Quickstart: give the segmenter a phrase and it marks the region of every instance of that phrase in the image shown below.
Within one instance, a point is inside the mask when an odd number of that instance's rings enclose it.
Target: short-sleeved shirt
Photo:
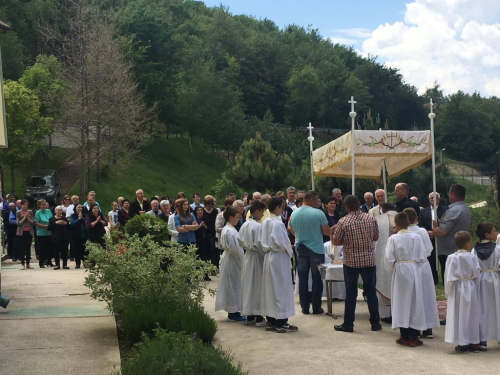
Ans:
[[[348,266],[354,268],[363,268],[375,266],[374,242],[373,237],[379,233],[378,225],[376,219],[369,214],[360,211],[351,212],[339,220],[334,233],[333,238],[341,241],[343,245],[343,263]]]
[[[112,220],[112,226],[115,227],[118,223],[118,211],[110,211],[108,214],[108,218],[109,216]]]
[[[458,250],[454,242],[454,236],[459,231],[470,231],[471,214],[467,206],[462,200],[449,205],[449,209],[444,213],[440,220],[439,228],[448,234],[444,236],[436,236],[436,239],[438,247],[438,255],[450,255]]]
[[[48,225],[49,221],[49,219],[53,216],[50,210],[46,209],[42,210],[41,209],[36,212],[35,217],[35,222],[36,222],[43,225]],[[37,236],[51,236],[52,231],[50,231],[45,228],[37,227]]]
[[[196,243],[196,238],[195,233],[194,231],[190,231],[186,233],[178,233],[177,242],[180,243]],[[193,214],[191,214],[185,218],[185,223],[181,222],[180,216],[177,213],[174,217],[175,228],[181,227],[183,225],[187,225],[198,224]]]
[[[290,221],[290,226],[292,227],[295,234],[295,246],[297,247],[301,244],[305,246],[315,253],[320,254],[324,254],[323,236],[321,226],[327,224],[328,222],[324,213],[322,210],[308,206],[302,206],[295,210],[291,216]]]

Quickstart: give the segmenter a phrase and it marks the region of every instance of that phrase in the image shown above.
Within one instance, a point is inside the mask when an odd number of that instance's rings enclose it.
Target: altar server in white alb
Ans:
[[[246,251],[243,259],[242,282],[242,300],[241,315],[246,316],[247,324],[256,324],[256,326],[266,326],[266,322],[262,316],[261,305],[262,281],[262,273],[265,253],[261,248],[259,240],[261,232],[261,225],[258,221],[262,218],[267,206],[261,202],[255,200],[250,207],[250,214],[249,218],[242,226],[238,234],[238,240],[241,247]]]
[[[479,326],[480,316],[477,291],[480,281],[480,269],[477,257],[469,252],[472,246],[470,233],[464,231],[460,231],[455,234],[454,240],[455,244],[459,250],[447,258],[444,281],[445,287],[445,295],[447,299],[447,310],[445,336],[445,342],[458,344],[454,349],[460,353],[466,353],[470,351],[478,352],[480,339],[479,330]]]
[[[235,228],[239,220],[239,213],[234,207],[227,207],[223,213],[226,224],[222,230],[221,235],[221,246],[224,251],[220,261],[219,281],[216,298],[215,311],[224,310],[228,312],[228,319],[231,321],[243,322],[247,320],[240,315],[241,297],[241,280],[244,251],[240,246],[238,240],[238,233]]]
[[[262,314],[267,317],[267,331],[276,331],[277,333],[294,332],[299,329],[295,326],[288,324],[288,318],[295,315],[295,311],[291,273],[290,269],[291,265],[290,260],[293,255],[291,244],[285,227],[281,219],[281,214],[282,208],[285,203],[282,197],[272,197],[268,203],[268,209],[271,215],[262,222],[260,243],[262,248],[266,253],[264,259],[262,283],[262,297],[261,302]]]
[[[393,272],[391,300],[392,320],[392,329],[399,328],[401,336],[395,343],[410,347],[415,347],[423,345],[422,341],[418,339],[419,331],[430,328],[439,327],[439,318],[429,325],[429,321],[433,321],[433,316],[438,316],[435,298],[433,304],[434,314],[431,307],[425,305],[424,295],[430,293],[429,286],[434,290],[433,283],[424,289],[426,284],[422,283],[422,269],[419,264],[427,261],[427,256],[420,235],[408,231],[409,223],[408,217],[403,211],[394,217],[397,233],[389,238],[386,249],[385,266],[387,270]]]
[[[420,268],[422,286],[423,290],[428,292],[423,295],[424,301],[424,306],[426,310],[426,316],[428,327],[439,326],[439,315],[437,310],[434,280],[431,267],[428,258],[427,261],[418,263],[417,264]],[[421,238],[423,243],[427,258],[430,256],[433,249],[432,243],[427,231],[425,229],[418,226],[418,216],[416,212],[413,208],[407,208],[402,211],[407,214],[410,224],[408,228],[410,232],[418,234]],[[433,334],[432,327],[419,333],[421,338],[433,338]]]
[[[479,324],[480,332],[480,342],[479,351],[487,351],[487,340],[494,340],[500,341],[500,283],[499,278],[500,256],[500,246],[496,245],[495,241],[497,237],[497,233],[495,224],[488,222],[484,222],[477,225],[475,232],[480,241],[475,246],[471,253],[478,258],[480,269],[480,282],[478,290],[478,299],[480,314]]]
[[[391,236],[397,233],[394,222],[394,216],[398,213],[393,205],[389,203],[384,203],[382,206],[382,214],[375,216],[379,230],[379,237],[375,245],[376,279],[376,289],[378,298],[380,318],[382,322],[390,324],[392,323],[391,312],[391,294],[392,272],[386,270],[384,265],[385,253],[387,242],[390,237]]]

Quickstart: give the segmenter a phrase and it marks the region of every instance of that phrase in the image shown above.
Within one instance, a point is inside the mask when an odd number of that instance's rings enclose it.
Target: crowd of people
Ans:
[[[80,268],[85,257],[85,243],[89,241],[104,246],[107,228],[122,227],[136,215],[153,215],[167,223],[172,240],[180,244],[196,246],[199,258],[216,266],[220,275],[215,310],[226,310],[229,320],[266,327],[267,331],[282,333],[299,330],[287,320],[295,315],[293,288],[296,275],[301,312],[309,314],[322,314],[323,281],[317,265],[325,263],[325,242],[342,248],[345,289],[344,322],[334,327],[336,331],[353,332],[359,279],[363,280],[363,296],[368,305],[372,331],[382,330],[381,321],[401,330],[396,343],[414,348],[423,344],[422,338],[433,338],[432,329],[442,324],[446,325],[445,341],[457,344],[456,352],[487,351],[487,340],[500,340],[500,247],[496,243],[496,229],[493,223],[480,223],[475,232],[481,241],[472,248],[469,230],[471,214],[464,202],[466,189],[459,184],[452,185],[448,193],[450,206],[440,205],[440,194],[429,193],[429,207],[421,208],[416,197],[409,197],[409,186],[399,182],[394,189],[395,204],[388,203],[384,189],[365,193],[363,205],[354,194],[342,199],[342,191],[336,187],[323,203],[315,191],[298,191],[291,185],[286,191],[269,194],[244,193],[238,197],[230,192],[219,209],[213,196],[193,193],[191,204],[183,192],[179,192],[172,205],[168,196],[156,196],[146,199],[142,190],[137,190],[133,201],[119,197],[111,206],[111,210],[105,215],[92,190],[81,205],[78,196],[64,196],[61,203],[51,211],[44,199],[36,201],[36,210],[28,210],[28,202],[9,194],[3,206],[3,218],[7,233],[8,253],[12,259],[21,261],[21,270],[30,269],[32,236],[35,236],[35,250],[40,268],[51,267],[68,269],[68,259],[75,262],[75,268]],[[436,252],[448,301],[447,320],[439,321],[434,286],[440,282],[436,260]]]

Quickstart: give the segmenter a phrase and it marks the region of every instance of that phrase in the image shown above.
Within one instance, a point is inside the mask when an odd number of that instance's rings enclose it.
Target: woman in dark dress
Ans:
[[[55,215],[52,217],[50,217],[47,229],[51,232],[51,237],[54,253],[55,261],[55,265],[54,269],[59,271],[60,267],[60,260],[62,257],[63,263],[63,269],[70,269],[67,265],[68,255],[68,248],[69,240],[68,231],[67,227],[68,223],[66,219],[63,215],[63,206],[56,206],[54,212],[55,210]]]
[[[104,237],[105,233],[105,227],[108,223],[104,216],[99,212],[99,205],[93,204],[90,208],[85,220],[85,224],[89,241],[93,243],[96,243],[103,247],[105,246],[105,241]]]
[[[336,201],[334,197],[330,196],[326,199],[325,204],[325,215],[327,219],[329,227],[331,228],[335,225],[337,224],[340,219],[340,214],[336,209]],[[324,235],[323,238],[323,242],[327,242],[330,241],[330,237]]]

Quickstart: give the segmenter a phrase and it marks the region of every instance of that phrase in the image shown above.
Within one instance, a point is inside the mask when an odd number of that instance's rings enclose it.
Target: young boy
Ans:
[[[420,264],[427,262],[427,257],[423,243],[419,235],[408,230],[410,222],[406,214],[402,212],[393,217],[398,233],[390,237],[387,242],[385,258],[385,268],[393,273],[391,296],[392,329],[400,328],[401,337],[395,343],[410,347],[414,347],[423,345],[422,341],[418,339],[419,331],[439,326],[439,318],[434,318],[437,313],[437,305],[434,296],[433,307],[436,313],[432,312],[432,307],[425,306],[424,295],[434,293],[434,284],[422,283],[422,268]]]
[[[241,270],[243,261],[244,253],[238,242],[238,233],[234,227],[238,223],[239,217],[238,211],[232,207],[226,207],[223,214],[226,224],[222,230],[221,235],[221,246],[224,251],[220,261],[219,281],[216,298],[215,307],[215,311],[224,310],[228,312],[228,320],[239,322],[243,322],[247,320],[240,315],[241,297]]]
[[[480,318],[477,294],[477,289],[480,279],[480,269],[477,257],[470,253],[471,246],[471,237],[469,233],[464,231],[460,231],[455,234],[454,241],[459,250],[455,253],[448,256],[446,264],[444,281],[445,285],[445,295],[447,299],[447,310],[445,336],[445,342],[458,344],[455,349],[458,353],[478,352],[480,339],[479,332],[479,322]]]
[[[268,207],[270,216],[263,221],[261,230],[260,245],[265,253],[263,269],[262,284],[261,309],[263,315],[267,316],[267,331],[276,331],[277,333],[294,332],[299,329],[295,326],[288,324],[288,318],[295,315],[294,299],[292,281],[290,269],[290,260],[293,254],[290,241],[288,237],[286,229],[281,219],[281,214],[282,208],[285,203],[283,198],[279,197],[274,197],[269,200]]]
[[[423,295],[426,312],[426,318],[431,319],[426,322],[431,327],[439,327],[439,316],[436,303],[436,298],[434,285],[434,281],[431,268],[429,262],[427,261],[417,264],[420,268],[422,285],[423,290],[427,290],[430,292]],[[413,208],[407,208],[402,211],[407,214],[410,224],[408,228],[410,232],[418,234],[421,238],[423,243],[427,258],[431,255],[433,249],[428,232],[425,229],[418,226],[418,216],[416,212]],[[428,328],[420,333],[421,338],[433,339],[433,335],[432,328]]]
[[[479,324],[480,334],[480,342],[479,351],[487,351],[487,340],[494,340],[500,341],[500,286],[499,275],[500,253],[500,246],[496,245],[495,241],[497,237],[497,233],[495,224],[488,222],[484,222],[477,225],[475,232],[480,241],[475,246],[471,253],[478,258],[480,269],[480,282],[478,290],[478,298],[480,314]]]
[[[265,252],[262,250],[258,241],[260,237],[261,225],[259,221],[263,216],[266,209],[266,205],[258,201],[254,201],[250,206],[250,218],[242,225],[238,234],[238,241],[240,245],[245,251],[243,262],[242,279],[242,299],[241,314],[247,317],[247,324],[256,324],[256,326],[266,326],[266,322],[262,316],[261,305],[262,279],[262,272]]]

